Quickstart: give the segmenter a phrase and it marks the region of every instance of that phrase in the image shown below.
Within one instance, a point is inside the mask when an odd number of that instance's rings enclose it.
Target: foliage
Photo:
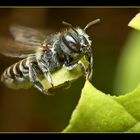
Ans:
[[[86,81],[84,88],[83,88],[81,96],[78,104],[72,114],[69,124],[64,130],[63,132],[140,132],[140,126],[139,122],[140,118],[140,111],[139,113],[140,107],[140,85],[138,86],[133,90],[131,88],[131,92],[127,93],[126,91],[125,95],[117,96],[112,96],[108,94],[103,93],[102,91],[98,90],[88,81]],[[140,14],[138,14],[129,24],[129,26],[140,30]],[[129,63],[129,59],[125,59],[127,60],[125,61],[127,64],[134,63],[134,61],[133,61]],[[138,57],[139,51],[134,53],[137,54],[137,59],[134,59],[139,61]],[[129,65],[128,64],[126,70],[130,71],[129,70]],[[135,65],[134,64],[134,69],[130,69],[131,70],[137,69]],[[131,54],[129,49],[129,52],[127,58],[128,58],[129,54]],[[138,68],[137,73],[138,74],[139,73],[139,69]],[[129,78],[129,75],[125,76]],[[138,46],[137,42],[135,45]],[[129,88],[128,86],[125,87]],[[128,44],[131,45],[133,44]]]

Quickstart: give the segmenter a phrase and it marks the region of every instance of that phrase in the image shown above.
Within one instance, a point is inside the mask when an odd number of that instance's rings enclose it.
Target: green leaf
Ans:
[[[118,94],[116,95],[124,94],[131,91],[137,87],[140,82],[140,32],[136,30],[133,30],[131,34],[130,34],[124,47],[120,56],[119,61],[116,72],[115,76],[114,87],[114,93]]]
[[[140,13],[139,13],[129,22],[128,26],[129,26],[135,29],[140,30]]]
[[[52,78],[54,83],[54,87],[52,87],[52,85],[45,79],[44,79],[41,81],[43,85],[48,91],[52,91],[56,89],[64,86],[65,87],[70,85],[68,84],[72,84],[70,83],[76,80],[84,74],[82,73],[79,65],[77,65],[76,68],[75,68],[71,70],[70,71],[65,68],[67,67],[62,67],[62,68],[58,70],[53,73],[52,74]],[[89,62],[87,61],[85,57],[84,56],[81,60],[83,63],[86,69],[87,67],[88,69],[88,66]]]
[[[122,51],[119,62],[117,68],[116,74],[115,76],[114,87],[114,91],[117,95],[124,94],[131,91],[137,87],[137,86],[140,82],[140,52],[140,32],[138,30],[140,30],[140,13],[139,13],[129,22],[128,26],[133,27],[131,28],[138,29],[132,31],[128,38],[126,43]]]
[[[87,81],[86,81],[85,85],[82,91],[81,97],[77,106],[73,113],[70,121],[68,126],[65,128],[63,132],[126,132],[130,131],[131,132],[135,131],[140,132],[140,122],[139,124],[140,116],[140,86],[139,86],[133,91],[132,92],[125,95],[118,96],[111,96],[104,93],[98,90]]]

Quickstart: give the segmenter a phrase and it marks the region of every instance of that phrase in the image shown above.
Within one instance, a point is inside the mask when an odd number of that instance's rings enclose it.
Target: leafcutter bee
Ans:
[[[59,69],[64,66],[69,70],[73,69],[78,65],[79,65],[87,80],[91,80],[93,72],[93,54],[91,44],[91,40],[89,40],[89,37],[86,32],[87,29],[94,24],[100,21],[100,19],[95,20],[90,22],[86,25],[84,29],[78,27],[74,28],[71,24],[63,21],[62,23],[68,28],[60,32],[54,34],[46,35],[41,31],[27,27],[22,26],[18,25],[14,25],[10,27],[10,31],[14,38],[15,39],[8,39],[2,38],[0,39],[1,53],[7,56],[12,57],[23,58],[23,59],[7,68],[3,73],[1,77],[1,81],[5,83],[7,86],[15,89],[26,88],[30,87],[32,84],[40,91],[45,94],[49,93],[43,86],[40,80],[41,77],[45,78],[52,86],[54,86],[52,76],[51,74]],[[85,55],[89,62],[89,66],[86,70],[83,64],[80,60]]]

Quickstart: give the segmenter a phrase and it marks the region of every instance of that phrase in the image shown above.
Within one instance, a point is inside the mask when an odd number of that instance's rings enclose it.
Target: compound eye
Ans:
[[[84,36],[80,36],[80,40],[81,46],[88,46],[89,44],[87,40]]]
[[[76,44],[76,40],[75,42],[74,38],[71,37],[73,36],[67,35],[65,37],[66,40],[75,44]]]
[[[80,45],[78,41],[75,40],[77,39],[75,39],[70,35],[65,35],[67,36],[62,36],[62,39],[66,46],[71,50],[75,52],[79,52],[80,50]]]

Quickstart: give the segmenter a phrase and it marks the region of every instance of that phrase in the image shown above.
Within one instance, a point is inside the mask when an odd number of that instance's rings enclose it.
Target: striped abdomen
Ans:
[[[22,60],[12,65],[5,70],[3,74],[2,73],[1,81],[5,83],[8,87],[16,89],[23,88],[27,88],[31,86],[31,83],[29,81],[29,69],[27,63],[27,61],[29,60],[25,59],[23,60]]]

